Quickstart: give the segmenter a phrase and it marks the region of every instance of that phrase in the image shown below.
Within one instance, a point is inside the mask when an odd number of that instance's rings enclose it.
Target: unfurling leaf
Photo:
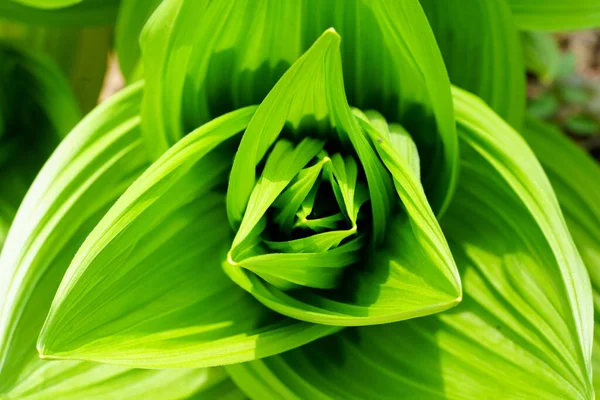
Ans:
[[[218,189],[224,183],[231,163],[230,143],[247,125],[255,110],[251,106],[226,115],[213,121],[190,134],[161,157],[126,192],[92,232],[75,257],[54,302],[38,345],[39,352],[47,358],[75,358],[146,367],[199,367],[244,361],[279,353],[336,331],[335,327],[319,326],[280,317],[266,309],[227,278],[221,268],[231,236],[225,213],[225,199]]]
[[[410,168],[394,151],[391,141],[367,121],[357,122],[346,101],[339,52],[339,35],[330,29],[283,76],[256,111],[241,141],[233,165],[228,188],[228,215],[233,226],[240,227],[233,242],[225,269],[231,278],[269,308],[291,317],[316,323],[347,326],[390,322],[426,314],[451,307],[460,300],[460,282],[449,250],[417,177]],[[338,142],[354,148],[350,159],[360,166],[359,182],[367,188],[364,194],[369,201],[371,210],[358,215],[359,219],[354,222],[341,192],[336,196],[336,184],[328,190],[326,182],[315,187],[316,195],[315,204],[307,215],[298,215],[298,222],[338,214],[345,216],[337,226],[327,229],[327,233],[351,231],[345,243],[323,253],[314,253],[301,249],[280,254],[265,249],[264,242],[270,233],[264,231],[269,218],[265,211],[276,201],[282,191],[272,192],[267,204],[263,188],[266,181],[272,190],[282,182],[282,189],[293,180],[293,173],[285,179],[268,175],[269,157],[260,179],[256,180],[255,169],[271,144],[276,143],[271,155],[275,153],[283,139],[278,138],[285,126],[297,137],[310,131],[335,147]],[[320,156],[303,160],[300,167],[312,168],[308,161],[314,158],[317,165],[325,158],[335,158],[326,143]],[[287,235],[302,235],[306,241],[317,236],[298,230]],[[338,208],[326,209],[326,203],[337,204]],[[380,122],[379,129],[388,129],[386,121]],[[286,232],[275,235],[279,240],[286,237]],[[379,142],[389,144],[381,151]],[[323,292],[313,289],[338,289]],[[255,206],[257,200],[261,202],[261,209]],[[315,99],[311,104],[304,98]],[[311,122],[301,123],[311,117]]]
[[[37,345],[44,358],[73,358],[143,367],[197,367],[236,363],[281,353],[338,331],[337,325],[362,325],[401,320],[453,307],[461,298],[460,283],[452,257],[417,175],[415,145],[406,132],[393,124],[382,151],[375,149],[388,124],[383,120],[364,131],[345,100],[337,32],[329,29],[283,76],[260,106],[243,108],[224,115],[196,129],[169,149],[130,187],[96,227],[76,254],[59,290]],[[299,196],[291,213],[291,232],[270,238],[264,231],[282,196]],[[302,179],[305,186],[300,194],[286,192]],[[339,218],[324,222],[337,207]],[[260,178],[256,179],[256,165],[261,164]],[[280,138],[282,129],[288,130],[287,139]],[[232,235],[227,213],[237,233]],[[386,154],[383,163],[377,153]]]
[[[11,188],[0,195],[0,237],[8,230],[6,244],[0,255],[0,399],[146,398],[153,399],[396,399],[400,398],[483,399],[502,397],[524,399],[593,399],[593,304],[598,254],[595,193],[584,194],[581,185],[593,187],[597,168],[584,175],[580,186],[566,178],[587,166],[567,145],[563,158],[556,141],[545,143],[530,120],[526,132],[559,194],[558,201],[540,163],[517,132],[523,124],[525,84],[523,54],[516,26],[566,27],[593,22],[595,7],[583,0],[567,7],[554,1],[468,0],[334,0],[264,1],[158,0],[0,0],[0,13],[30,23],[59,24],[59,28],[23,28],[34,48],[50,48],[65,70],[86,71],[95,83],[104,66],[94,58],[105,53],[108,42],[75,52],[80,24],[113,23],[118,8],[116,48],[129,87],[97,108],[68,134],[28,190]],[[3,144],[19,139],[12,98],[33,99],[59,141],[73,125],[64,81],[40,77],[44,90],[20,92],[20,83],[12,84],[14,63],[0,64],[7,94],[0,97],[0,166],[12,177],[22,157]],[[18,141],[26,153],[41,144]],[[51,88],[62,101],[50,102]],[[27,190],[12,225],[14,211]],[[13,28],[1,25],[0,36]],[[92,89],[79,99],[92,99]]]

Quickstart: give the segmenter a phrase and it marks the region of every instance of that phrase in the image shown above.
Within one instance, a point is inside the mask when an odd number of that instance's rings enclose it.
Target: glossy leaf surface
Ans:
[[[461,176],[455,197],[442,223],[461,273],[465,295],[463,302],[454,309],[431,316],[393,324],[349,329],[296,350],[262,360],[226,367],[235,382],[253,399],[298,398],[334,399],[395,398],[469,399],[496,398],[500,392],[505,398],[593,399],[591,380],[591,294],[581,260],[570,238],[549,183],[533,154],[521,138],[478,99],[456,89],[454,95],[461,146]]]

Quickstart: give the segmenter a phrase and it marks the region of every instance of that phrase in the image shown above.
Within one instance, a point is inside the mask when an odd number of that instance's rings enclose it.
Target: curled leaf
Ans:
[[[391,322],[428,314],[454,306],[461,298],[460,281],[451,255],[414,168],[403,159],[406,153],[394,130],[393,139],[385,120],[379,119],[374,127],[366,117],[356,119],[346,102],[339,53],[340,38],[334,30],[328,30],[283,76],[256,111],[241,141],[232,167],[227,194],[229,219],[237,231],[224,269],[232,279],[268,307],[290,317],[315,323],[346,326]],[[308,198],[312,188],[307,188],[302,196],[314,203],[305,208],[303,198],[297,204],[295,231],[266,230],[269,220],[268,209],[277,202],[284,189],[304,167],[305,171],[331,163],[338,178],[329,182],[332,186],[312,180],[316,197]],[[285,127],[287,135],[303,137],[304,132],[312,131],[323,141],[315,141],[311,152],[303,159],[289,155],[285,157],[300,163],[284,179],[282,173],[287,168],[283,161],[274,162],[278,175],[271,173],[271,158],[286,141],[280,138]],[[347,159],[355,163],[358,170],[352,174],[365,189],[362,193],[348,188],[342,178],[340,156],[326,149],[351,146]],[[308,249],[325,235],[345,235],[335,244],[318,253]],[[269,234],[280,241],[285,237],[291,249],[280,253],[264,248],[273,246]],[[275,142],[260,178],[256,180],[256,167]],[[358,212],[367,199],[370,203],[370,212]],[[310,221],[324,223],[327,217],[332,225],[310,226]],[[405,137],[403,142],[413,150],[417,147]],[[320,149],[322,156],[314,157]],[[306,142],[303,138],[297,148]]]

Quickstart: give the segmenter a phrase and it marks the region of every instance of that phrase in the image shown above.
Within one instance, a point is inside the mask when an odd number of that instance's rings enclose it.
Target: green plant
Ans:
[[[593,399],[592,356],[599,225],[597,165],[539,121],[525,118],[525,74],[518,28],[573,28],[598,23],[598,3],[579,1],[557,14],[561,1],[468,0],[428,1],[248,1],[122,1],[116,43],[129,86],[92,111],[69,133],[39,173],[18,210],[0,257],[0,392],[7,398],[327,398],[510,398]],[[573,183],[568,177],[578,174],[585,180]]]

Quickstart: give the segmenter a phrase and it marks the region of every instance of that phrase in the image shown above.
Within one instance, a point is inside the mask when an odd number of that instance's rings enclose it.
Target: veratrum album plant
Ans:
[[[121,0],[0,0],[0,17],[25,24],[79,28],[116,22],[116,49],[127,86],[78,121],[76,102],[61,71],[49,60],[8,43],[0,47],[2,86],[0,93],[0,241],[6,236],[0,255],[0,399],[594,399],[593,368],[600,356],[594,336],[594,303],[600,311],[600,167],[553,127],[525,115],[525,72],[519,30],[564,30],[600,26],[600,4],[595,0],[326,0]],[[25,188],[11,184],[23,167],[27,171]]]

